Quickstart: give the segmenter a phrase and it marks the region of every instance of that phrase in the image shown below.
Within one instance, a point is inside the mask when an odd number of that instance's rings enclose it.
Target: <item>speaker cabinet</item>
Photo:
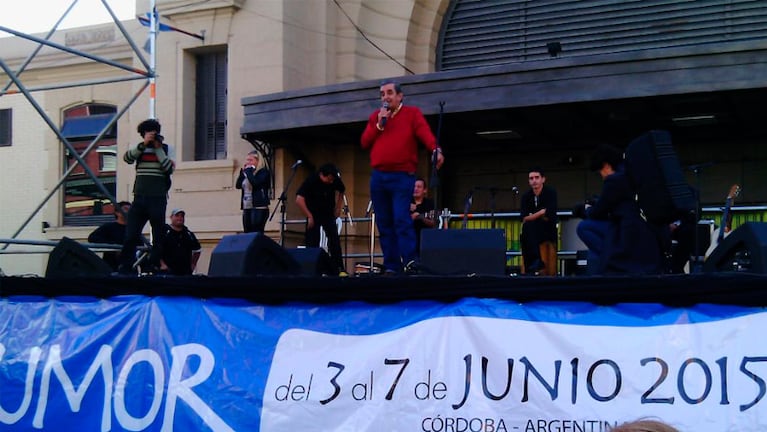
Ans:
[[[444,230],[428,229],[421,232],[421,264],[424,272],[445,275],[465,275],[474,273],[488,275],[504,275],[506,266],[506,244],[505,229],[462,229]]]
[[[633,140],[625,150],[625,162],[626,172],[635,185],[638,202],[643,211],[644,215],[651,223],[666,224],[678,219],[684,219],[695,212],[697,202],[692,189],[687,183],[677,155],[672,143],[670,132],[661,130],[652,130]]]
[[[47,265],[45,276],[53,278],[70,277],[99,276],[109,276],[113,269],[96,254],[76,241],[67,237],[63,237],[50,253]]]
[[[748,222],[742,225],[729,234],[713,251],[706,260],[703,267],[704,272],[736,271],[763,274],[767,274],[767,223]]]
[[[231,276],[270,275],[295,275],[299,273],[300,267],[287,251],[263,233],[244,233],[224,236],[219,243],[213,250],[207,276]]]
[[[300,265],[300,274],[308,276],[338,276],[338,269],[334,268],[329,254],[323,248],[293,248],[287,250],[288,254]]]

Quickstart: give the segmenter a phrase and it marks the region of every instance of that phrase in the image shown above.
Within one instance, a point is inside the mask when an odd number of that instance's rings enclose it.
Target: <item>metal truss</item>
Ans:
[[[100,0],[103,5],[144,68],[138,69],[130,65],[126,65],[98,56],[61,45],[50,40],[63,20],[77,4],[78,0],[73,0],[71,4],[44,38],[38,38],[0,25],[0,31],[37,43],[36,47],[16,71],[11,70],[4,59],[0,57],[0,67],[10,79],[0,91],[0,98],[4,95],[22,93],[41,118],[45,122],[75,159],[73,163],[60,178],[55,186],[22,224],[10,239],[14,240],[65,182],[67,177],[78,165],[82,166],[87,175],[93,180],[96,186],[111,202],[116,203],[116,198],[108,190],[84,160],[87,155],[148,87],[153,87],[155,78],[155,50],[157,27],[156,12],[152,14],[150,25],[150,61],[148,61],[114,13],[106,0]],[[44,111],[32,94],[37,91],[97,85],[127,81],[130,80],[145,80],[144,84],[102,129],[82,152],[78,153],[72,145],[62,134],[61,130]],[[72,82],[29,88],[24,85],[20,77],[35,57],[44,46],[49,47],[127,72],[127,75],[106,79]],[[11,244],[23,242],[0,239],[3,246],[0,250],[0,254]],[[154,89],[151,90],[152,95],[150,103],[150,115],[154,115]],[[29,240],[25,244],[36,245],[40,242]],[[151,10],[155,12],[154,0],[151,0]],[[17,90],[11,89],[14,84]]]

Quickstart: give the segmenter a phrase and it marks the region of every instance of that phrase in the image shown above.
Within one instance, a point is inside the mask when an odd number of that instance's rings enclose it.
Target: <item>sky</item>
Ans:
[[[3,11],[0,15],[0,25],[24,33],[31,33],[48,32],[75,0],[3,0],[3,3],[9,3],[3,6]],[[101,0],[78,0],[74,6],[61,23],[58,28],[63,29],[108,22],[112,22],[111,17],[104,6]],[[119,20],[127,20],[135,17],[135,0],[107,0],[108,4]],[[0,30],[0,37],[7,37],[12,35]]]

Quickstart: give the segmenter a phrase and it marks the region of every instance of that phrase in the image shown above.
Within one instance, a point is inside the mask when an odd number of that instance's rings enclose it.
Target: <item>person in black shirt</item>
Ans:
[[[328,251],[333,264],[341,274],[345,273],[339,236],[336,223],[343,207],[343,194],[345,190],[345,186],[341,180],[337,167],[330,162],[321,166],[317,172],[306,179],[296,192],[296,204],[307,218],[305,236],[306,247],[319,247],[320,241],[320,226],[324,231],[328,240]]]
[[[416,236],[416,254],[420,256],[421,232],[424,228],[433,228],[436,224],[434,217],[435,204],[434,201],[426,196],[428,191],[424,178],[417,178],[415,184],[410,207],[410,215],[413,220]]]
[[[125,239],[126,225],[126,217],[131,207],[131,203],[127,201],[120,201],[115,207],[114,214],[115,220],[102,225],[89,234],[87,241],[90,243],[111,244],[122,245]],[[116,272],[120,263],[120,251],[107,251],[103,253],[103,260]]]
[[[182,209],[174,209],[171,213],[171,224],[166,226],[161,264],[161,269],[171,275],[190,275],[194,273],[198,261],[201,253],[201,246],[195,235],[185,225],[185,211]]]
[[[527,273],[534,274],[543,269],[545,265],[540,254],[539,244],[548,241],[557,242],[557,193],[553,188],[545,186],[546,178],[542,169],[537,167],[529,170],[527,178],[531,189],[522,195],[520,212],[522,220],[522,231],[520,235],[521,250]]]

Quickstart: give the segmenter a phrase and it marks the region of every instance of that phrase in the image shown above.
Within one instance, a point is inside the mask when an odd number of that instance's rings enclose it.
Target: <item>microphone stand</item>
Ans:
[[[375,212],[373,207],[372,198],[368,204],[366,212],[366,216],[371,218],[370,222],[370,226],[369,259],[370,259],[368,273],[371,276],[374,272],[374,259],[375,237]]]
[[[344,192],[343,197],[344,206],[342,211],[346,215],[347,221],[344,225],[344,248],[347,252],[348,256],[348,226],[353,226],[353,218],[350,211],[346,195]],[[347,270],[348,268],[348,257],[344,261],[344,265]]]
[[[286,210],[286,193],[290,186],[295,176],[297,167],[300,165],[295,163],[291,168],[292,172],[283,190],[278,199],[279,207],[281,212],[280,229],[280,245],[284,247],[285,242]],[[275,206],[269,218],[269,222],[272,220],[277,210],[278,206]]]
[[[433,193],[435,205],[435,209],[440,208],[439,204],[441,195],[440,184],[440,180],[438,176],[437,159],[437,153],[433,152],[431,156],[431,176],[429,182],[429,188],[433,190]],[[436,137],[436,141],[439,145],[441,141],[441,133],[443,121],[445,100],[439,102],[440,109],[438,119],[438,123]]]
[[[700,251],[700,244],[698,232],[698,223],[700,219],[700,203],[701,177],[702,169],[706,167],[714,165],[713,161],[689,166],[687,169],[691,170],[695,175],[696,181],[695,202],[696,200],[694,229],[694,242],[693,246],[694,250],[690,257],[689,272],[692,274],[701,273],[703,261],[706,253],[705,251]]]
[[[518,187],[507,188],[487,187],[475,187],[475,190],[485,191],[485,190],[490,192],[490,208],[491,228],[496,228],[495,221],[496,199],[496,195],[498,191],[510,191],[518,194]]]
[[[466,199],[465,198],[464,211],[462,225],[462,229],[467,229],[469,211],[472,204],[473,198],[473,194],[474,188],[472,188],[468,193]]]
[[[494,216],[496,208],[496,194],[498,190],[499,189],[495,187],[491,187],[489,188],[490,194],[490,204],[491,216],[490,214],[491,222],[491,229],[495,229],[495,216]]]

